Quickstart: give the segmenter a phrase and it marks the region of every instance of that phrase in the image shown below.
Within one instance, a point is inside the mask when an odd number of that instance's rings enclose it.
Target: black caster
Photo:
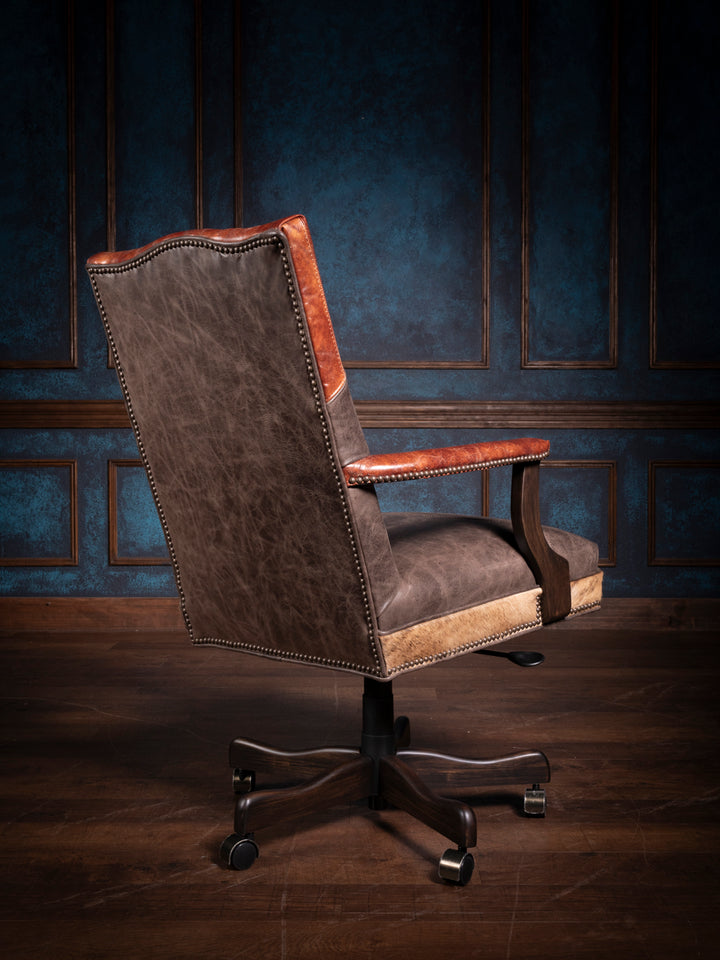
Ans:
[[[441,879],[453,885],[464,886],[470,881],[474,868],[474,857],[464,849],[450,849],[445,851],[439,862],[438,874]]]
[[[546,792],[536,783],[532,788],[528,788],[525,792],[524,801],[524,812],[526,816],[537,817],[544,817],[546,813],[546,808],[547,804],[546,797]]]
[[[221,845],[220,854],[222,862],[230,868],[237,870],[245,870],[251,867],[259,855],[258,846],[250,836],[243,837],[238,834],[230,834]]]
[[[245,794],[251,792],[255,787],[255,775],[254,771],[246,770],[239,768],[234,768],[232,779],[233,789],[236,794]]]

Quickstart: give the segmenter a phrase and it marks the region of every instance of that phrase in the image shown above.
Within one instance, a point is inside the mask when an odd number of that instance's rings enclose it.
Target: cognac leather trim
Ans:
[[[298,215],[284,220],[280,228],[288,241],[306,317],[326,401],[330,401],[345,384],[346,377],[338,349],[317,264],[312,240],[304,217]]]
[[[331,400],[344,385],[346,377],[337,346],[317,264],[311,236],[304,216],[296,215],[259,226],[247,228],[209,229],[198,229],[169,234],[142,247],[125,251],[109,251],[96,254],[87,260],[88,268],[124,265],[147,254],[168,241],[198,238],[212,242],[241,243],[268,232],[282,232],[288,243],[323,388],[325,399]]]
[[[549,454],[549,442],[539,439],[525,438],[515,440],[480,443],[399,453],[370,455],[345,466],[343,471],[347,484],[351,486],[400,481],[453,474],[520,462],[541,460]]]
[[[280,220],[261,226],[248,228],[232,228],[216,230],[212,229],[198,229],[168,234],[142,247],[125,251],[112,251],[102,252],[90,257],[87,261],[87,267],[110,266],[121,265],[144,255],[168,241],[189,238],[201,238],[212,242],[235,243],[243,242],[270,231],[279,229],[284,221]]]

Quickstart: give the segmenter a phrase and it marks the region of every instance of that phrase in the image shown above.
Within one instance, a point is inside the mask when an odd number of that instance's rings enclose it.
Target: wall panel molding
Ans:
[[[105,103],[106,157],[106,248],[110,252],[116,249],[117,226],[116,221],[116,132],[115,109],[115,41],[114,34],[115,12],[114,0],[105,0],[105,64],[106,70]]]
[[[32,566],[55,567],[78,566],[78,496],[77,461],[73,459],[8,459],[0,461],[0,469],[39,471],[49,469],[66,469],[69,475],[67,497],[68,528],[67,533],[69,549],[67,555],[49,556],[0,556],[0,566]]]
[[[480,243],[481,273],[482,273],[479,317],[480,357],[475,360],[459,359],[439,361],[431,359],[413,360],[385,360],[343,361],[347,369],[423,369],[440,370],[489,369],[490,361],[491,207],[491,158],[491,33],[492,25],[490,0],[482,0],[483,33],[482,42],[482,106],[481,133],[482,151],[481,188]]]
[[[609,154],[608,320],[608,359],[534,359],[530,357],[531,320],[530,311],[531,289],[530,264],[531,254],[531,149],[530,32],[531,2],[523,0],[522,9],[521,202],[521,369],[615,369],[618,363],[618,254],[619,230],[619,0],[612,0],[611,7],[612,24],[610,57]]]
[[[606,557],[600,557],[599,565],[603,567],[615,567],[617,562],[617,461],[611,460],[547,460],[540,462],[541,469],[570,468],[608,470],[608,497],[606,507],[608,553]]]
[[[658,301],[661,278],[659,264],[660,218],[660,92],[661,55],[660,48],[660,12],[658,0],[653,0],[650,4],[650,88],[649,203],[649,316],[650,368],[660,370],[720,369],[720,362],[716,357],[705,360],[683,360],[660,356],[660,338]],[[707,117],[706,122],[714,122]]]
[[[118,534],[119,530],[119,508],[118,470],[125,468],[132,468],[143,469],[143,462],[139,459],[110,459],[108,463],[108,561],[111,566],[153,566],[170,565],[170,560],[167,554],[156,556],[121,556],[119,552]]]
[[[0,360],[0,369],[30,370],[35,369],[76,369],[78,365],[78,307],[77,284],[77,190],[76,127],[76,78],[75,7],[74,0],[68,0],[66,7],[65,26],[66,133],[67,141],[66,165],[67,191],[66,207],[67,211],[67,230],[65,240],[67,244],[67,271],[68,311],[65,323],[67,342],[67,355],[52,359],[26,359],[20,358]],[[53,303],[43,303],[43,309],[50,311],[54,309]],[[39,142],[35,148],[42,151],[47,145]]]
[[[673,430],[716,429],[720,427],[720,403],[687,402],[655,403],[612,401],[591,402],[575,401],[360,401],[355,404],[363,428],[536,429],[646,429]],[[0,425],[6,429],[131,429],[123,400],[79,401],[41,401],[0,401]]]
[[[720,567],[720,549],[715,557],[701,555],[702,547],[699,554],[682,556],[658,556],[659,525],[658,480],[658,473],[663,470],[670,471],[675,470],[718,471],[717,476],[720,484],[720,461],[676,460],[650,460],[648,468],[648,566],[675,566]],[[691,510],[693,503],[690,491],[685,487],[685,500],[672,502],[672,512],[677,515],[677,526],[682,529],[689,517],[683,515],[683,510],[689,502]],[[704,532],[705,525],[710,509],[701,509],[696,519],[698,526],[696,534]]]
[[[243,161],[242,108],[243,99],[242,72],[242,0],[235,0],[233,10],[233,140],[234,150],[233,193],[234,227],[244,227],[243,216]]]
[[[195,226],[198,230],[204,227],[203,201],[203,115],[202,24],[203,4],[202,0],[194,0],[195,35],[194,40],[195,76],[194,81],[195,145]]]

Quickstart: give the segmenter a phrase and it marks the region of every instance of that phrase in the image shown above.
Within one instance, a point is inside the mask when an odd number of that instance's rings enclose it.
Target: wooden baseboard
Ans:
[[[185,630],[178,598],[19,598],[0,598],[0,634],[23,632],[64,632],[156,630]]]
[[[0,636],[25,632],[58,632],[184,630],[179,601],[174,598],[0,598]],[[720,599],[688,598],[682,599],[624,598],[606,598],[599,610],[552,626],[550,629],[612,629],[664,631],[677,629],[692,630],[720,630]]]
[[[567,630],[620,629],[626,631],[651,631],[655,632],[677,630],[720,631],[720,599],[712,598],[605,598],[598,610],[551,625],[548,629]]]

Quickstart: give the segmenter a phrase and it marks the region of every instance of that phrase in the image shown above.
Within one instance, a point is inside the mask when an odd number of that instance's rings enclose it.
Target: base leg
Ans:
[[[380,794],[393,805],[405,811],[465,849],[476,845],[476,820],[474,812],[468,805],[458,800],[442,797],[429,789],[411,769],[396,756],[383,757],[380,762]]]
[[[372,790],[373,772],[373,761],[369,758],[357,755],[355,758],[303,785],[275,790],[262,790],[243,795],[237,799],[235,814],[235,830],[238,835],[245,836],[249,833],[278,822],[288,822],[299,819],[315,811],[325,809],[349,800],[358,800],[369,796]]]
[[[303,750],[284,750],[256,741],[237,738],[230,743],[229,754],[230,765],[241,769],[300,778],[306,780],[333,769],[359,755],[358,749],[347,746],[334,746]]]
[[[412,763],[414,768],[416,762],[424,774],[433,774],[444,777],[446,781],[454,787],[471,789],[478,787],[525,783],[541,783],[550,781],[550,767],[546,756],[539,751],[529,751],[488,759],[472,759],[429,751],[413,750],[399,750],[397,756],[404,761]]]

